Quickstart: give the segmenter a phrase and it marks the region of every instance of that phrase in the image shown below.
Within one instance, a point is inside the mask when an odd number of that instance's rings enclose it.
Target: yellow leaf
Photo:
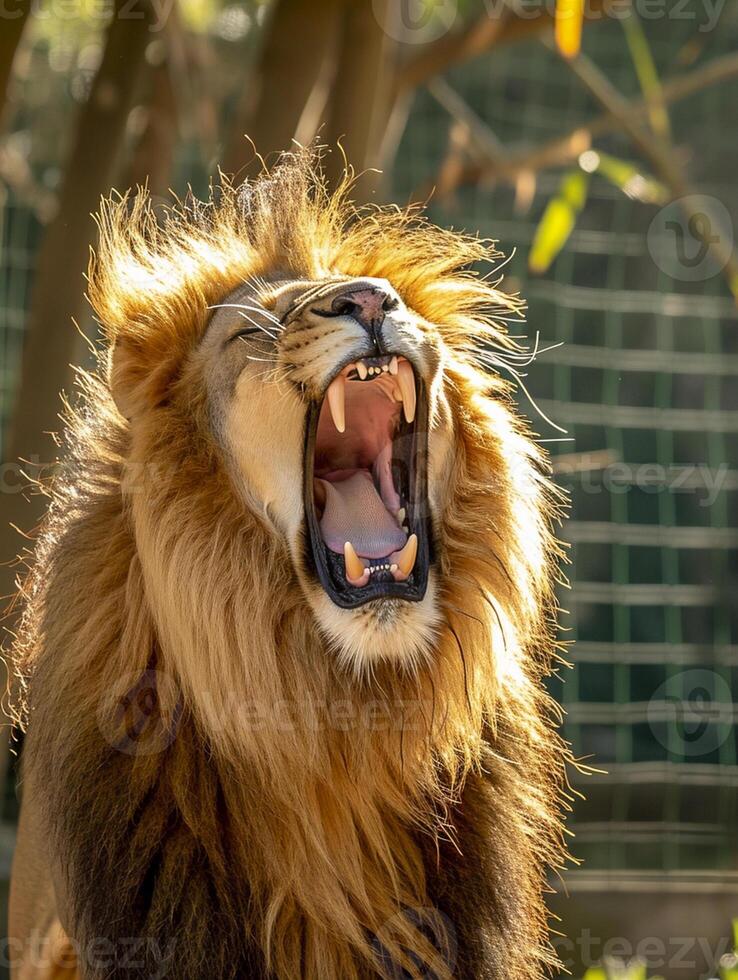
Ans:
[[[572,58],[579,54],[581,47],[581,42],[584,14],[584,0],[557,0],[555,14],[555,35],[557,47],[562,55],[567,58]]]
[[[559,187],[558,193],[548,204],[536,230],[529,257],[529,267],[532,272],[540,274],[546,272],[567,241],[575,225],[577,217],[583,206],[586,199],[588,184],[588,176],[580,171],[574,171],[564,176]]]

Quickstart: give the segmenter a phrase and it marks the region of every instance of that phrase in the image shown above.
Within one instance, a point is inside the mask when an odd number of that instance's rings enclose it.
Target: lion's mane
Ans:
[[[565,749],[555,732],[555,710],[542,685],[554,651],[554,574],[559,552],[550,528],[558,507],[545,458],[513,411],[509,386],[479,365],[479,348],[503,351],[514,346],[495,319],[518,307],[470,267],[496,257],[487,242],[432,226],[413,210],[352,208],[345,187],[330,197],[304,155],[238,190],[225,181],[205,204],[185,200],[162,219],[141,194],[104,205],[99,249],[90,269],[90,297],[106,338],[100,374],[81,376],[82,398],[67,420],[67,454],[38,543],[15,652],[30,729],[24,765],[43,797],[45,816],[69,905],[66,924],[80,942],[147,937],[139,974],[114,957],[103,968],[88,962],[85,977],[163,976],[152,948],[167,952],[166,975],[185,979],[276,976],[282,980],[359,980],[405,967],[407,976],[428,976],[428,929],[418,928],[418,908],[440,911],[458,977],[522,979],[540,975],[554,962],[542,892],[547,868],[561,866]],[[278,270],[304,278],[337,271],[387,278],[413,310],[438,327],[450,354],[445,378],[455,418],[456,457],[447,511],[434,516],[443,620],[431,659],[405,669],[379,664],[372,675],[357,677],[331,655],[297,583],[288,550],[262,515],[249,512],[229,481],[212,437],[195,348],[210,308],[242,281]],[[124,413],[110,391],[126,390]]]

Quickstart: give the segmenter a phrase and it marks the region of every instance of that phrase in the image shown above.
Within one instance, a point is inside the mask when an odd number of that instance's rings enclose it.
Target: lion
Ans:
[[[546,975],[556,967],[544,897],[547,873],[566,859],[562,820],[568,755],[544,681],[556,658],[556,585],[562,554],[554,533],[563,503],[551,484],[549,461],[514,407],[513,390],[500,371],[522,355],[504,325],[521,316],[521,301],[500,291],[493,243],[430,224],[419,208],[355,207],[349,177],[331,194],[313,152],[285,153],[276,166],[238,188],[225,177],[205,203],[189,198],[162,214],[140,193],[105,202],[99,217],[100,241],[89,270],[89,296],[103,334],[98,371],[80,374],[80,400],[66,415],[66,455],[34,553],[14,655],[23,690],[22,812],[12,880],[10,944],[14,977],[349,980],[409,978],[519,980]]]

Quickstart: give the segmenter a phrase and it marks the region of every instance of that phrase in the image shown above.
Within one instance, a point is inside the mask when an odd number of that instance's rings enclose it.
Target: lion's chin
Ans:
[[[345,667],[360,676],[370,672],[380,663],[391,663],[404,670],[415,671],[430,657],[435,646],[441,617],[437,600],[437,585],[435,573],[431,569],[426,594],[420,602],[411,602],[390,598],[377,599],[355,609],[346,609],[336,606],[321,588],[312,589],[310,601],[320,629]]]

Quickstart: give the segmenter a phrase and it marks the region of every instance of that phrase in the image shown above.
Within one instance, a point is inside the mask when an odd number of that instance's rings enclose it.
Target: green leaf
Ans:
[[[583,980],[608,980],[606,971],[600,967],[590,967],[585,974]]]
[[[730,954],[721,957],[719,969],[719,974],[720,980],[738,980],[738,965],[736,962],[736,957]]]
[[[529,257],[529,267],[532,272],[540,274],[546,272],[560,252],[571,234],[586,200],[589,182],[588,176],[580,170],[568,172],[563,178],[557,194],[548,204],[536,230]]]
[[[669,191],[663,184],[633,163],[596,150],[587,150],[579,158],[580,166],[588,173],[599,173],[631,198],[650,204],[665,204],[670,198]]]

